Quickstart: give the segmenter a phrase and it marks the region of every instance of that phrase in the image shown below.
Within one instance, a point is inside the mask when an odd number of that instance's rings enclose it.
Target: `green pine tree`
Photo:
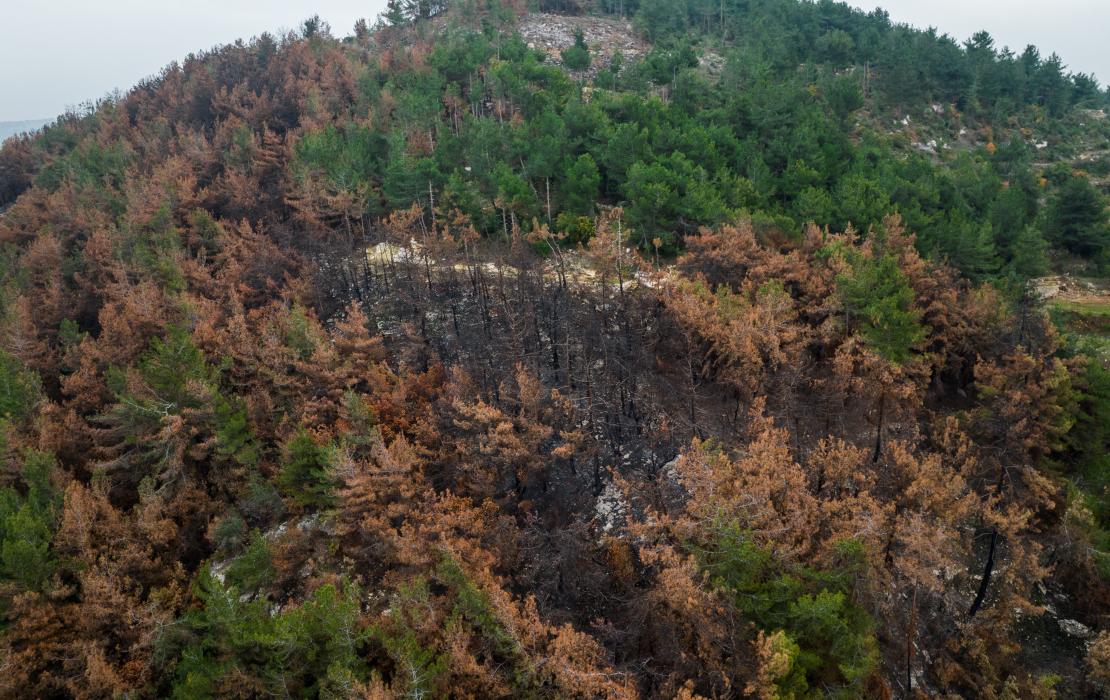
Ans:
[[[53,456],[44,453],[28,452],[23,457],[22,479],[25,495],[10,487],[0,492],[0,580],[14,581],[24,590],[41,590],[54,571],[56,564],[50,548],[61,507],[61,498],[50,482],[50,474],[54,466]]]
[[[216,434],[220,453],[230,459],[243,466],[255,466],[258,461],[258,447],[250,427],[244,402],[238,398],[228,399],[220,395],[215,403]]]
[[[407,19],[404,7],[401,0],[387,0],[386,10],[383,14],[385,21],[391,26],[399,26],[405,23]]]
[[[157,643],[157,653],[160,658],[177,659],[171,697],[185,699],[223,697],[233,688],[246,688],[266,695],[303,698],[327,697],[325,686],[343,678],[365,679],[367,670],[361,659],[362,647],[368,636],[359,623],[359,595],[353,586],[324,585],[316,589],[300,606],[289,606],[274,614],[269,601],[263,598],[243,600],[237,587],[222,585],[207,568],[198,577],[194,593],[201,606],[189,610],[175,625],[167,625]]]
[[[926,330],[920,321],[921,313],[913,308],[914,295],[893,254],[885,253],[876,259],[859,256],[852,263],[852,272],[838,277],[838,285],[850,323],[856,326],[867,345],[882,357],[896,364],[903,364],[911,358],[914,350],[926,337]]]
[[[198,396],[192,389],[195,385],[202,384],[214,387],[216,374],[214,369],[208,366],[202,352],[192,341],[190,334],[184,327],[174,325],[169,328],[164,338],[155,338],[139,365],[140,372],[152,391],[159,400],[170,406],[170,411],[176,413],[185,408],[198,407]]]
[[[1062,185],[1046,211],[1046,238],[1076,255],[1086,258],[1099,258],[1110,249],[1110,225],[1105,202],[1097,189],[1088,179],[1081,177],[1072,177]]]
[[[589,216],[593,214],[595,204],[598,199],[601,179],[597,165],[593,158],[590,154],[583,154],[568,164],[563,190],[564,210],[569,213],[582,216]]]
[[[26,417],[40,396],[40,383],[38,375],[27,369],[15,356],[0,348],[0,418],[18,419]]]
[[[1008,272],[1019,279],[1029,279],[1039,277],[1047,274],[1049,267],[1047,254],[1048,244],[1038,229],[1033,226],[1026,226],[1014,240],[1011,259],[1007,267]]]
[[[302,428],[287,443],[285,449],[285,461],[279,476],[279,483],[285,492],[297,503],[306,507],[328,507],[334,504],[333,491],[337,484],[332,473],[333,452],[330,446],[318,444],[307,431]]]
[[[561,52],[562,63],[569,69],[575,71],[586,71],[590,66],[592,61],[588,46],[586,42],[581,28],[575,30],[574,37],[574,44]]]

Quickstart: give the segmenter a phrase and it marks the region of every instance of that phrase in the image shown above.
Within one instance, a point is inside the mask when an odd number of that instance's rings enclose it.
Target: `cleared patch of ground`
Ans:
[[[626,65],[632,60],[642,58],[650,49],[650,45],[638,37],[633,30],[631,22],[599,17],[581,17],[539,13],[534,13],[525,17],[518,28],[521,35],[530,47],[543,51],[553,63],[561,63],[561,52],[574,44],[575,30],[581,30],[591,53],[592,63],[588,70],[574,74],[587,78],[592,78],[611,65],[613,56],[619,52],[623,57]]]
[[[1081,278],[1064,275],[1034,280],[1034,287],[1039,296],[1044,299],[1058,327],[1075,340],[1085,353],[1110,362],[1110,280]]]
[[[1068,275],[1050,276],[1033,280],[1034,289],[1040,297],[1056,306],[1065,306],[1084,311],[1110,314],[1110,280],[1094,278],[1081,278]]]

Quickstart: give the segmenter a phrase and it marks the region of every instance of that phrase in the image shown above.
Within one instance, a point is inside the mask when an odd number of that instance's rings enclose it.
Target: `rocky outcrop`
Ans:
[[[581,72],[573,72],[576,76],[591,79],[601,71],[610,68],[614,54],[621,53],[626,64],[632,60],[641,58],[650,50],[650,46],[635,35],[630,22],[598,17],[579,17],[536,13],[525,16],[519,27],[520,33],[530,47],[543,51],[552,63],[561,64],[561,52],[574,44],[575,30],[581,30],[591,53],[592,62],[590,68]]]

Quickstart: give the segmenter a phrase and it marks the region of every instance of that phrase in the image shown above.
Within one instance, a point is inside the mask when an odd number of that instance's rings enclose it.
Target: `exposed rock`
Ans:
[[[1090,639],[1094,633],[1089,627],[1075,620],[1067,619],[1060,619],[1058,622],[1060,629],[1069,636],[1084,639]]]
[[[630,22],[598,17],[577,17],[540,13],[534,13],[525,17],[519,27],[520,33],[529,46],[544,52],[553,63],[561,64],[561,52],[574,44],[575,29],[580,29],[590,50],[592,60],[590,68],[583,72],[574,74],[591,79],[610,66],[614,55],[619,52],[623,57],[626,64],[633,60],[641,58],[650,50],[650,46],[635,35]]]
[[[707,52],[698,57],[699,66],[708,73],[715,76],[720,74],[723,70],[726,64],[726,59],[718,54],[711,52]]]
[[[678,469],[680,458],[676,457],[662,466],[661,472],[665,480],[671,485],[678,487],[682,486],[681,476]]]
[[[371,264],[380,265],[415,262],[419,259],[423,247],[413,239],[408,246],[403,246],[390,242],[381,242],[367,249],[367,259]]]
[[[608,534],[623,526],[628,516],[629,506],[621,489],[614,482],[609,482],[597,499],[595,507],[595,518],[604,533]]]
[[[938,142],[934,139],[924,143],[913,143],[914,148],[921,152],[936,155],[939,149]]]
[[[269,542],[279,540],[292,528],[307,534],[317,532],[327,536],[335,535],[332,524],[320,514],[316,513],[304,516],[298,519],[283,522],[262,534],[263,538]],[[221,585],[225,583],[226,573],[234,562],[239,559],[241,555],[237,555],[219,560],[213,560],[210,565],[211,574]]]
[[[1047,300],[1052,299],[1058,296],[1067,289],[1066,281],[1060,277],[1046,277],[1032,280],[1031,285],[1034,295],[1039,298]]]
[[[1110,284],[1106,280],[1095,278],[1083,278],[1067,275],[1059,275],[1033,279],[1031,283],[1032,292],[1038,297],[1045,300],[1056,300],[1080,304],[1103,305],[1110,305]]]

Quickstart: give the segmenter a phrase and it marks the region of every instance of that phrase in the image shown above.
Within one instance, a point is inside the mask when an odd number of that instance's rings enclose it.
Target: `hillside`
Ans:
[[[185,58],[129,92],[0,147],[0,697],[679,698],[1101,697],[1110,692],[1110,337],[1108,330],[1110,97],[1091,76],[1068,74],[1058,56],[1000,51],[985,32],[963,43],[830,2],[543,1],[537,6],[465,1],[391,3],[381,19],[339,39],[316,17],[288,36],[263,36]]]

